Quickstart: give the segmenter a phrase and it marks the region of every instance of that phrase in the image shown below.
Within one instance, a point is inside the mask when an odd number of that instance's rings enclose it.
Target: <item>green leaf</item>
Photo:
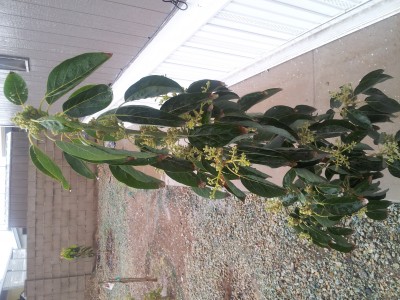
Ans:
[[[380,183],[379,180],[378,182],[372,183],[370,183],[370,184],[366,190],[364,190],[363,195],[364,196],[368,196],[373,195],[380,190],[380,186],[379,188]]]
[[[231,181],[227,180],[225,180],[225,185],[224,187],[232,194],[239,199],[239,200],[244,201],[246,197],[246,194],[235,186]]]
[[[31,145],[29,151],[30,156],[31,160],[36,167],[38,169],[47,176],[48,176],[58,181],[58,179],[51,173],[46,169],[38,159],[36,154],[37,150],[36,151],[34,150],[38,148],[35,146]]]
[[[217,91],[214,93],[218,95],[218,100],[223,101],[239,99],[240,98],[236,93],[229,91]]]
[[[28,97],[28,89],[26,84],[24,80],[21,76],[14,72],[10,72],[7,76],[3,87],[5,97],[11,102],[16,105],[21,105],[25,103],[27,101]]]
[[[392,115],[390,113],[386,113],[378,111],[374,109],[369,105],[365,105],[361,107],[360,106],[359,111],[361,111],[368,117],[372,124],[373,123],[382,123],[389,122]]]
[[[131,158],[140,159],[144,159],[151,158],[159,155],[155,153],[146,152],[142,152],[119,149],[115,149],[101,146],[97,144],[95,144],[91,145],[97,149],[98,149],[110,154],[121,155],[125,154]]]
[[[203,188],[196,187],[192,187],[192,190],[198,195],[204,198],[210,199],[210,198],[212,191],[211,189],[207,187]],[[227,193],[225,193],[221,191],[216,191],[213,199],[223,199],[227,197]]]
[[[354,150],[365,151],[365,150],[369,151],[370,150],[375,150],[372,147],[366,144],[362,143],[358,143],[354,148]]]
[[[253,146],[249,145],[239,145],[238,150],[245,153],[250,162],[257,164],[266,165],[272,168],[276,168],[284,166],[288,166],[292,163],[285,155],[280,152],[275,150],[262,147]]]
[[[356,128],[353,124],[346,120],[330,119],[332,120],[326,120],[320,123],[316,123],[310,126],[309,128],[311,131],[315,131],[317,135],[321,138],[327,138],[339,136],[344,133],[354,131]]]
[[[372,124],[368,117],[361,111],[354,109],[349,109],[347,112],[347,116],[350,121],[356,125],[366,129],[371,128],[372,128]]]
[[[211,147],[221,147],[226,145],[230,143],[234,139],[238,136],[244,133],[241,127],[236,125],[230,124],[207,124],[195,128],[189,132],[188,139],[190,143],[194,146],[199,149],[203,149],[207,145]]]
[[[368,132],[369,131],[363,130],[358,130],[354,131],[349,133],[350,134],[345,134],[341,135],[341,139],[344,143],[348,143],[349,144],[354,141],[354,142],[359,143],[367,136]]]
[[[277,147],[279,148],[274,148],[274,150],[279,152],[288,157],[291,161],[296,162],[308,162],[320,159],[327,157],[327,154],[323,152],[313,149],[305,148],[283,147]]]
[[[337,172],[335,172],[331,169],[330,168],[326,168],[325,171],[325,176],[328,181],[330,181],[336,173]]]
[[[351,157],[350,160],[350,168],[355,170],[359,172],[371,172],[371,171],[375,172],[384,170],[386,167],[386,165],[382,157]]]
[[[147,175],[129,166],[114,166],[110,165],[109,168],[114,177],[119,181],[133,188],[142,189],[156,189],[161,188],[165,186],[164,182],[153,177]]]
[[[270,182],[256,176],[248,175],[241,177],[241,181],[244,186],[251,192],[255,194],[260,196],[269,198],[282,196],[286,194],[286,190]]]
[[[399,143],[400,141],[400,130],[398,130],[395,135],[394,140],[395,138],[395,141]]]
[[[116,154],[111,154],[106,152],[91,145],[85,145],[69,143],[60,141],[56,141],[56,145],[62,150],[66,153],[70,155],[81,159],[86,160],[93,162],[100,162],[114,160],[118,160],[129,157],[126,153]]]
[[[192,94],[185,93],[172,97],[163,104],[160,109],[162,111],[176,115],[180,115],[191,111],[199,107],[200,104],[210,100],[214,99],[215,95],[208,93],[190,93]]]
[[[239,174],[244,175],[242,176],[251,175],[256,176],[264,179],[267,178],[272,177],[252,167],[246,166],[240,166],[239,169]]]
[[[350,215],[358,211],[363,207],[366,205],[356,197],[352,196],[347,196],[349,197],[339,197],[327,200],[324,204],[324,208],[330,213],[337,216]]]
[[[116,111],[116,115],[118,119],[122,121],[127,122],[138,124],[152,125],[161,126],[175,127],[179,127],[185,124],[185,120],[175,115],[165,112],[159,110],[151,107],[140,105],[134,105],[130,106],[125,106],[121,107]]]
[[[282,90],[283,89],[277,88],[270,88],[272,89],[268,89],[261,92],[256,92],[248,94],[240,98],[237,103],[243,111],[246,111],[258,103],[272,96]]]
[[[153,157],[141,158],[136,158],[130,157],[118,160],[102,161],[102,163],[106,163],[112,165],[122,165],[139,166],[143,166],[155,164],[159,159],[158,155]],[[139,152],[142,153],[147,153],[145,152]]]
[[[363,77],[358,85],[354,90],[354,95],[356,95],[361,94],[365,92],[376,84],[387,80],[388,79],[393,78],[390,76],[382,73],[385,71],[382,69],[372,71]]]
[[[382,92],[378,90],[374,89],[374,90],[378,91],[365,99],[365,101],[371,107],[375,110],[379,112],[390,114],[395,113],[400,111],[400,103],[397,101],[393,99],[388,97]]]
[[[265,132],[272,133],[279,135],[288,139],[294,142],[295,142],[298,137],[296,132],[287,125],[273,118],[271,118],[263,116],[263,117],[259,119],[259,123],[263,126],[254,126],[261,134]]]
[[[74,92],[70,94],[69,98],[71,98],[91,88],[95,86],[95,84],[88,84],[90,85],[86,85],[79,88],[74,91]]]
[[[38,169],[46,175],[56,180],[61,183],[64,189],[69,190],[70,190],[70,186],[69,184],[63,175],[60,168],[43,152],[36,146],[31,144],[30,149],[30,156],[33,163]]]
[[[235,113],[240,116],[245,116],[245,113],[241,110],[239,105],[236,103],[231,101],[225,100],[221,100],[220,98],[216,98],[213,103],[214,107],[213,114],[214,117],[220,116],[222,113],[223,115]]]
[[[316,115],[315,117],[313,116],[311,116],[311,120],[313,120],[317,122],[320,122],[325,120],[329,120],[333,119],[335,115],[335,111],[332,109],[328,109],[325,114]],[[310,123],[314,123],[316,122],[312,122]]]
[[[400,178],[400,160],[396,160],[392,163],[388,162],[388,170],[390,173],[392,175],[398,178]]]
[[[314,214],[313,218],[320,224],[325,227],[330,227],[335,225],[340,221],[336,220],[333,220],[328,217],[322,216],[315,216]]]
[[[262,126],[257,128],[257,132],[260,134],[263,134],[268,133],[275,134],[284,137],[293,142],[296,142],[296,138],[287,130],[279,127],[268,125],[262,125]]]
[[[362,180],[357,184],[353,187],[353,192],[358,195],[362,196],[365,191],[369,189],[371,183],[369,179],[365,179],[363,180]]]
[[[310,115],[316,111],[317,109],[311,106],[305,105],[297,105],[294,109],[296,113]]]
[[[301,126],[305,123],[307,123],[311,124],[315,123],[315,119],[318,119],[320,116],[313,117],[313,116],[303,114],[293,113],[292,114],[288,114],[284,116],[281,116],[279,119],[280,122],[289,126],[292,128],[297,128]]]
[[[371,211],[367,211],[366,214],[370,219],[381,221],[381,220],[385,220],[388,216],[388,211],[386,210],[375,210]]]
[[[281,105],[276,105],[278,106],[274,106],[267,110],[264,114],[265,117],[275,118],[276,119],[280,119],[283,117],[285,117],[291,115],[296,114],[295,110],[292,108],[287,106]]]
[[[344,227],[328,227],[327,230],[331,233],[335,235],[351,235],[354,231],[353,229]]]
[[[320,192],[324,194],[331,195],[339,194],[342,190],[341,186],[336,184],[330,183],[321,184],[323,183],[319,184],[316,187]],[[329,170],[328,168],[327,170]]]
[[[122,150],[112,149],[104,147],[91,145],[86,145],[69,143],[60,141],[56,141],[56,145],[62,150],[67,153],[75,157],[92,162],[101,162],[117,160],[125,159],[130,160],[144,158],[148,158],[152,157],[157,156],[157,154],[141,152],[137,152]]]
[[[64,61],[53,69],[49,75],[47,83],[46,101],[50,104],[54,103],[57,100],[80,83],[113,55],[109,53],[85,53]]]
[[[101,110],[106,108],[112,102],[113,96],[112,89],[107,86],[103,84],[99,84],[83,90],[79,93],[75,94],[68,99],[63,105],[63,109],[64,113],[71,117],[78,118],[87,116],[95,113]]]
[[[330,101],[330,107],[331,109],[338,108],[342,105],[342,102],[339,100],[335,98],[331,98]]]
[[[282,204],[286,207],[290,206],[297,202],[299,199],[299,198],[296,194],[292,193],[284,195],[281,199],[282,199]]]
[[[296,177],[296,173],[294,169],[292,168],[284,175],[283,179],[283,183],[282,183],[285,188],[288,188],[293,186],[293,183]]]
[[[350,173],[342,168],[334,165],[331,165],[327,168],[335,174],[345,175],[349,175]]]
[[[367,205],[367,211],[383,210],[387,208],[393,204],[391,201],[387,200],[379,200],[377,201],[370,201]]]
[[[156,75],[151,75],[145,77],[141,79],[137,82],[129,87],[125,94],[125,101],[130,101],[143,99],[147,98],[156,97],[170,93],[181,93],[185,90],[176,82],[164,76]]]
[[[204,183],[201,178],[196,174],[192,172],[173,172],[165,171],[165,172],[169,177],[178,182],[187,186],[196,187],[201,187],[205,185],[205,181]]]
[[[313,242],[317,242],[319,246],[320,245],[327,245],[332,239],[330,235],[313,225],[306,225],[301,224],[300,226],[302,226],[303,225],[308,232],[312,238]]]
[[[327,183],[327,180],[319,175],[316,174],[312,172],[307,169],[299,168],[294,168],[295,171],[298,176],[304,180],[309,183],[316,184],[323,184]]]
[[[64,152],[64,156],[66,160],[73,170],[79,174],[87,178],[91,179],[95,179],[97,177],[96,176],[88,167],[83,161],[70,155],[69,154]]]
[[[329,246],[333,249],[341,252],[348,253],[355,249],[355,245],[352,243],[350,243],[344,238],[342,236],[332,235],[332,236],[334,240],[329,242]]]
[[[152,165],[152,166],[165,171],[174,172],[192,172],[194,169],[194,164],[190,161],[173,157],[166,157],[166,158],[159,161],[153,164]]]
[[[223,82],[215,80],[203,79],[204,80],[199,80],[194,82],[188,87],[186,92],[189,93],[207,93],[212,92],[216,90],[224,89],[226,86]]]
[[[367,193],[369,194],[364,193],[364,197],[369,200],[374,201],[382,200],[382,199],[386,198],[386,194],[388,190],[387,188],[386,190],[380,191],[376,193]]]
[[[70,132],[74,130],[74,128],[72,128],[67,125],[70,122],[59,116],[47,116],[41,118],[37,120],[38,123],[53,133]]]
[[[383,178],[384,176],[385,175],[381,172],[375,172],[373,173],[372,174],[372,180],[379,179],[379,178]]]
[[[115,115],[117,110],[119,109],[117,108],[113,108],[115,109],[111,109],[100,114],[97,118],[98,119],[100,119],[107,116],[111,115]]]

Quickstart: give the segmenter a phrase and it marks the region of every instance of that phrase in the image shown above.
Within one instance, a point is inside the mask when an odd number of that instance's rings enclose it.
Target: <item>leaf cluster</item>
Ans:
[[[391,121],[400,109],[400,104],[375,87],[379,83],[391,78],[381,70],[375,70],[364,76],[354,89],[349,85],[342,86],[339,91],[331,94],[330,109],[323,114],[317,114],[314,107],[303,105],[292,107],[281,105],[274,106],[260,114],[249,113],[251,108],[281,91],[278,87],[240,96],[231,91],[222,82],[210,79],[198,80],[185,89],[176,82],[163,76],[153,75],[142,78],[127,89],[122,106],[105,111],[88,123],[82,123],[79,118],[94,114],[108,107],[112,100],[112,88],[102,84],[77,87],[88,76],[112,56],[105,53],[86,53],[70,59],[55,67],[49,75],[46,94],[39,108],[19,116],[19,125],[28,130],[31,142],[30,157],[37,168],[45,174],[60,182],[65,189],[70,188],[60,169],[33,141],[41,133],[54,141],[73,170],[85,177],[92,179],[97,178],[89,164],[108,164],[112,175],[118,180],[131,187],[146,189],[159,189],[165,183],[138,170],[134,167],[148,165],[161,170],[172,179],[192,188],[201,197],[222,198],[230,194],[244,202],[247,191],[274,201],[269,207],[286,210],[290,224],[299,234],[319,246],[346,252],[351,251],[355,246],[345,238],[353,231],[340,225],[343,220],[363,212],[371,219],[382,220],[387,217],[387,208],[392,202],[385,200],[387,190],[381,190],[379,180],[386,168],[394,177],[400,177],[400,131],[391,135],[382,131],[377,124]],[[28,89],[23,79],[15,73],[10,73],[5,82],[4,93],[9,101],[27,110]],[[289,167],[281,186],[268,181],[270,176],[259,169],[258,165],[274,168]],[[124,138],[132,140],[138,148],[137,152],[103,147],[101,141],[116,141]],[[62,106],[63,111],[51,116],[42,107],[46,102],[49,107],[72,90]],[[159,109],[135,104],[136,100],[159,97],[165,100]],[[133,124],[142,125],[141,130],[130,130],[124,126]],[[40,126],[24,126],[32,123]]]

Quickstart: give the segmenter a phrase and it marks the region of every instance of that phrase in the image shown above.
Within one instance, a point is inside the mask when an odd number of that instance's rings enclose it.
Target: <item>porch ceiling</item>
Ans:
[[[86,52],[104,51],[113,53],[113,57],[101,68],[86,80],[86,83],[113,83],[118,75],[138,54],[174,12],[174,5],[158,0],[66,0],[5,0],[0,2],[0,55],[16,56],[29,58],[30,66],[30,72],[21,74],[27,82],[29,90],[29,102],[34,105],[39,103],[44,94],[48,75],[51,69],[62,61],[73,56]],[[10,125],[9,118],[19,109],[13,105],[8,103],[3,94],[3,83],[9,71],[0,71],[0,125]]]
[[[188,10],[178,12],[126,71],[114,85],[115,101],[114,105],[120,104],[125,90],[134,82],[144,76],[150,74],[165,75],[186,87],[193,81],[206,78],[220,80],[232,85],[311,50],[400,12],[400,1],[395,0],[234,0],[187,0]],[[140,103],[156,106],[154,101],[145,100]]]
[[[183,11],[175,10],[173,5],[159,0],[76,0],[72,1],[58,0],[5,0],[0,3],[0,55],[12,55],[30,58],[31,72],[23,74],[28,84],[30,103],[37,104],[44,95],[48,73],[56,64],[79,53],[97,51],[112,52],[113,56],[106,64],[87,79],[85,83],[113,83],[114,97],[114,106],[119,105],[123,99],[123,94],[130,85],[142,77],[151,74],[166,75],[186,87],[192,81],[206,78],[222,80],[231,85],[303,53],[399,12],[400,1],[394,0],[187,0],[188,9]],[[9,119],[17,109],[3,97],[3,82],[8,72],[0,70],[0,125],[10,125]]]

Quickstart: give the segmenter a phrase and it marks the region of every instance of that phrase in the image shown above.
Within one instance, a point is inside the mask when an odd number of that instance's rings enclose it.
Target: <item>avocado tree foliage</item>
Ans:
[[[96,178],[87,164],[108,164],[111,172],[116,179],[131,187],[142,189],[155,189],[165,186],[162,181],[137,170],[136,166],[149,165],[162,170],[174,180],[192,188],[195,193],[208,198],[222,198],[230,194],[243,201],[247,198],[243,187],[252,193],[266,198],[270,210],[283,208],[288,214],[288,223],[302,236],[319,246],[345,252],[353,250],[355,245],[346,239],[354,230],[341,226],[342,220],[363,212],[373,220],[386,219],[391,202],[385,199],[387,190],[380,190],[378,179],[383,177],[382,171],[386,169],[395,177],[400,177],[400,131],[390,134],[383,131],[375,124],[389,122],[400,109],[400,103],[386,95],[374,86],[392,77],[379,70],[375,70],[364,76],[354,89],[349,85],[344,85],[336,92],[331,94],[330,109],[323,114],[318,115],[315,108],[305,105],[293,107],[277,105],[260,114],[248,113],[249,108],[281,91],[277,87],[239,97],[221,82],[207,79],[196,81],[185,89],[176,82],[163,76],[147,76],[130,86],[125,93],[125,102],[117,108],[110,109],[85,124],[78,119],[97,113],[110,105],[113,97],[111,88],[103,84],[86,85],[73,91],[84,79],[110,58],[108,53],[86,53],[67,60],[55,67],[49,74],[46,93],[38,108],[27,105],[28,87],[20,75],[11,72],[6,79],[3,90],[7,99],[23,109],[12,119],[16,125],[27,130],[30,142],[30,156],[35,166],[46,175],[61,183],[65,189],[71,189],[61,170],[35,143],[34,139],[49,138],[63,151],[64,157],[73,170],[87,178]],[[258,165],[274,168],[289,167],[281,186],[272,183]],[[115,141],[129,138],[138,148],[137,152],[104,147],[101,141]],[[157,97],[163,102],[160,109],[134,104],[135,100]],[[70,92],[62,107],[62,112],[50,115],[48,107]],[[141,125],[135,129],[128,128],[133,124]]]

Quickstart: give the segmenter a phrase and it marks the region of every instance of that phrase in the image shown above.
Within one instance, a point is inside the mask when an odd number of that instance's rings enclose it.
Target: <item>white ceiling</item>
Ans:
[[[165,75],[177,81],[185,88],[192,81],[205,78],[221,80],[233,84],[312,49],[399,12],[400,0],[187,0],[188,10],[176,10],[172,4],[156,0],[2,0],[0,4],[0,54],[29,57],[32,71],[23,75],[28,84],[31,103],[37,104],[44,94],[48,74],[53,67],[65,59],[84,52],[101,51],[113,53],[113,57],[102,67],[87,79],[86,83],[113,83],[114,107],[123,101],[123,94],[128,87],[142,77],[151,74]],[[2,92],[2,84],[7,73],[0,71],[0,125],[8,125],[16,107],[7,103]]]
[[[85,52],[105,51],[113,53],[113,57],[101,68],[86,80],[86,83],[113,83],[119,73],[130,63],[175,11],[173,4],[158,0],[16,0],[1,0],[0,5],[0,55],[7,55],[28,57],[30,61],[31,72],[21,74],[27,82],[29,90],[29,101],[36,106],[44,95],[48,75],[52,68],[66,59]],[[20,108],[8,103],[3,94],[3,82],[9,71],[0,71],[0,125],[10,125],[9,118]]]
[[[164,75],[175,80],[186,88],[193,81],[206,78],[220,80],[232,85],[304,53],[400,12],[400,0],[226,0],[187,0],[189,9],[176,14],[114,85],[115,107],[123,101],[123,93],[131,84],[143,76],[151,74]],[[148,100],[134,103],[157,106],[154,101]]]

